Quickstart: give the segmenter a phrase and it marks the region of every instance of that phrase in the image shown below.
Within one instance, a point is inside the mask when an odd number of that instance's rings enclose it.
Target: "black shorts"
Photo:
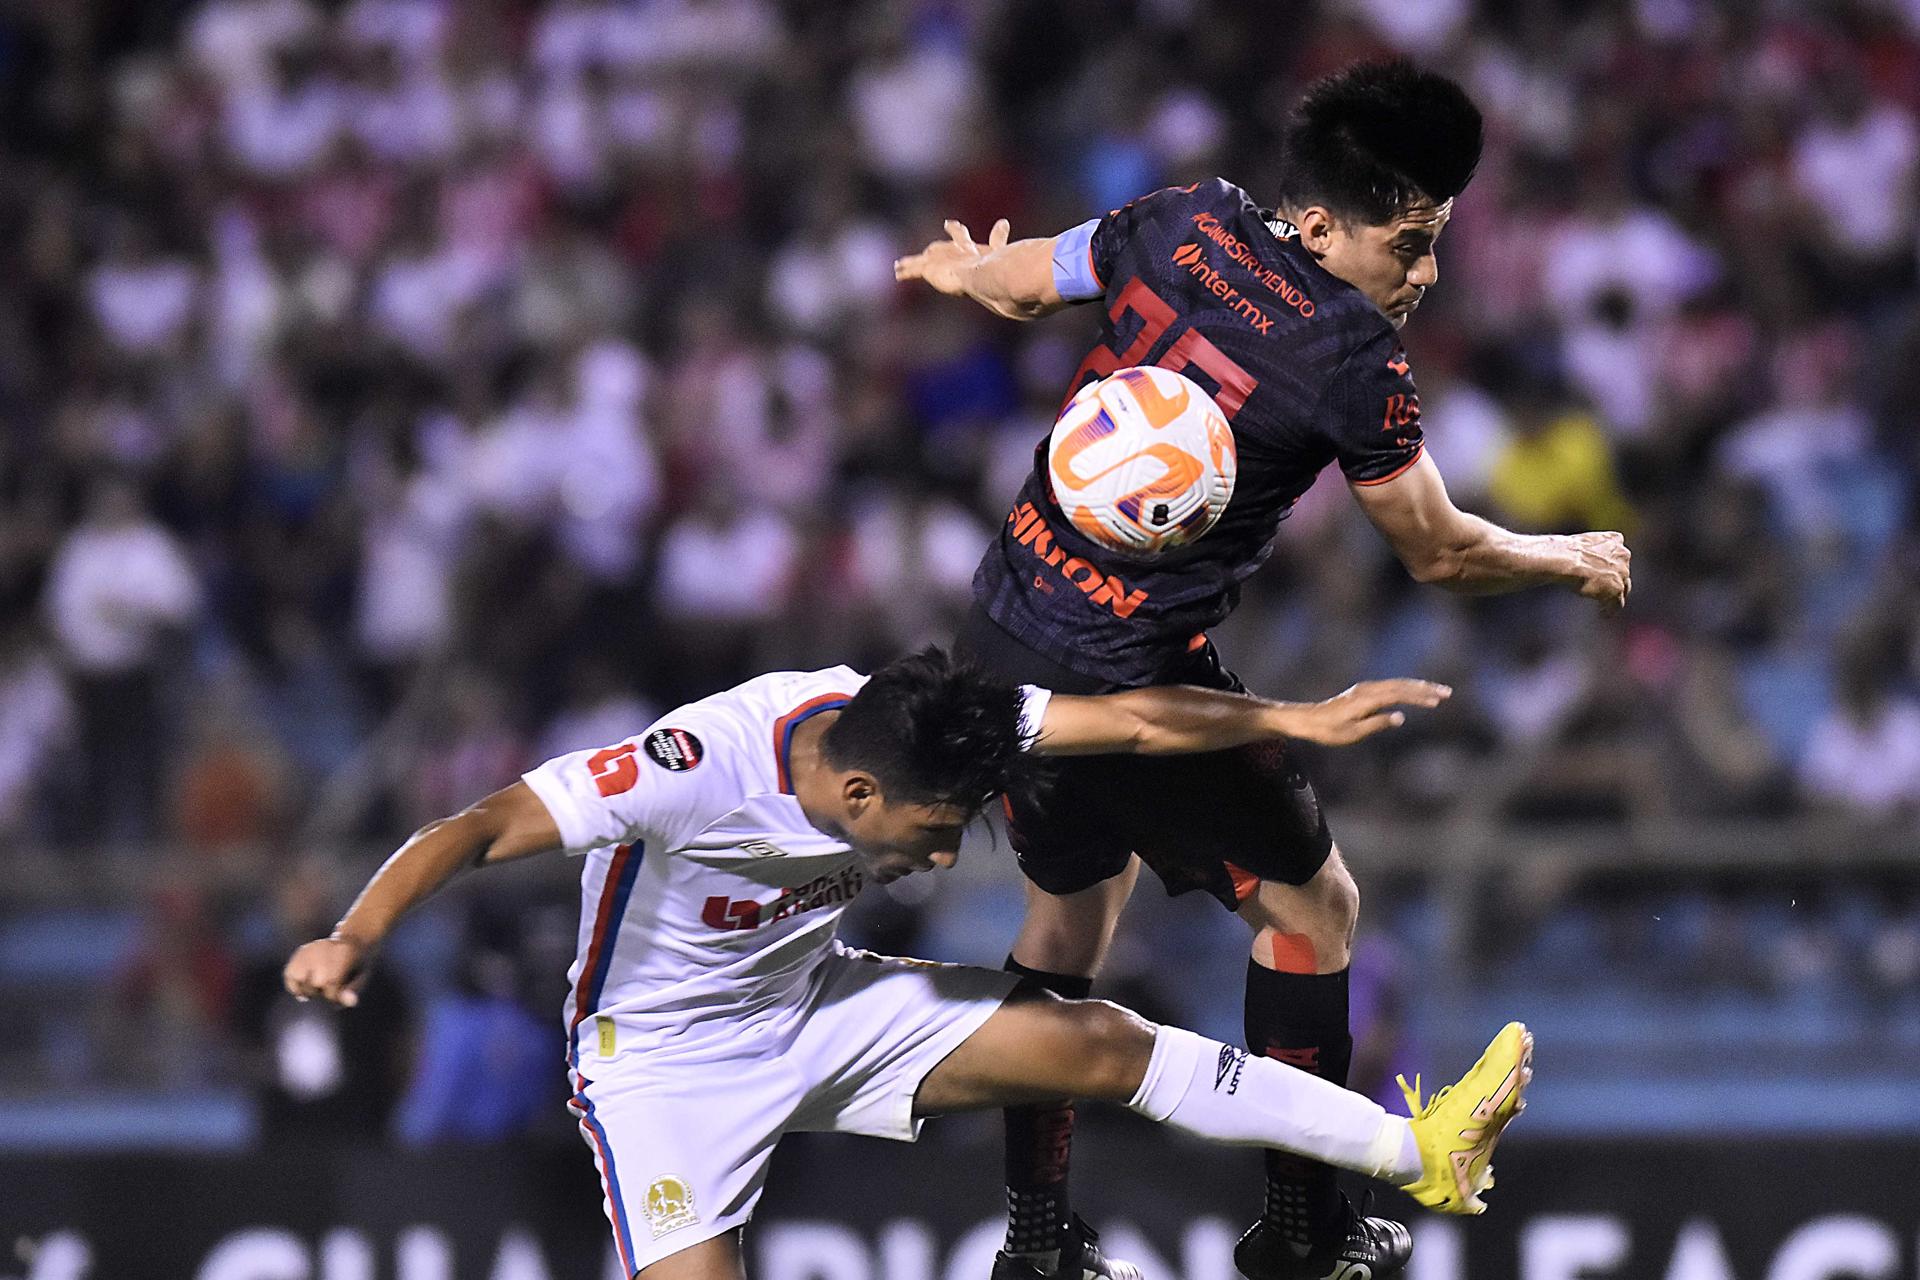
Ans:
[[[1070,756],[1051,761],[1047,786],[1037,800],[1008,802],[1010,837],[1024,875],[1039,888],[1056,896],[1078,892],[1121,873],[1136,852],[1174,895],[1202,888],[1233,911],[1262,879],[1304,885],[1318,873],[1332,849],[1332,839],[1315,793],[1281,740],[1218,752],[1181,755]],[[1115,693],[1116,687],[1064,667],[1020,643],[975,608],[964,625],[958,650],[1003,679],[1069,694]],[[1244,685],[1222,666],[1211,642],[1202,641],[1153,681],[1244,692]]]

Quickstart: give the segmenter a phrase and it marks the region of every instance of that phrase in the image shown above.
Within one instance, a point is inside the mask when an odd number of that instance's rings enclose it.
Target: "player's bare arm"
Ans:
[[[1351,744],[1406,722],[1403,707],[1436,707],[1451,694],[1450,688],[1419,679],[1365,681],[1328,700],[1314,703],[1284,702],[1189,686],[1152,686],[1094,697],[1055,695],[1049,702],[1034,750],[1042,754],[1060,755],[1124,753],[1169,754],[1226,750],[1253,742],[1277,738],[1296,738],[1332,746]]]
[[[1497,594],[1539,585],[1564,584],[1611,610],[1624,606],[1631,590],[1630,553],[1620,532],[1594,532],[1564,535],[1526,535],[1513,532],[1454,507],[1432,458],[1423,455],[1403,473],[1384,483],[1350,485],[1363,511],[1417,580],[1467,594]]]
[[[308,942],[293,953],[282,977],[288,992],[301,999],[316,997],[348,1007],[357,1003],[356,986],[368,957],[407,911],[430,896],[461,870],[485,863],[506,861],[562,848],[561,836],[547,808],[523,781],[494,792],[458,814],[427,824],[407,840],[379,869],[328,938]]]
[[[1050,237],[1009,242],[1010,224],[1003,218],[994,224],[985,247],[975,243],[967,226],[953,219],[943,223],[949,238],[930,244],[925,251],[897,259],[893,267],[896,281],[922,280],[947,296],[970,298],[1006,319],[1029,320],[1046,316],[1069,305],[1056,288],[1052,264],[1055,241]]]

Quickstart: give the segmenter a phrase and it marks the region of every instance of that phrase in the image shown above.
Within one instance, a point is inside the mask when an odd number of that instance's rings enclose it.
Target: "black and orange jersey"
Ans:
[[[1129,556],[1090,540],[1070,524],[1052,498],[1044,437],[1036,447],[1034,468],[974,577],[974,596],[993,621],[1029,647],[1068,667],[1118,686],[1151,682],[1236,605],[1241,583],[1265,561],[1280,523],[1325,467],[1336,462],[1352,484],[1384,483],[1414,464],[1422,447],[1418,400],[1406,356],[1389,321],[1360,291],[1324,270],[1279,221],[1230,183],[1217,179],[1149,195],[1057,239],[1056,273],[1088,282],[1065,296],[1100,294],[1106,310],[1100,341],[1081,366],[1067,394],[1122,368],[1152,364],[1181,373],[1211,392],[1233,429],[1238,459],[1236,490],[1219,524],[1193,544],[1150,559]]]

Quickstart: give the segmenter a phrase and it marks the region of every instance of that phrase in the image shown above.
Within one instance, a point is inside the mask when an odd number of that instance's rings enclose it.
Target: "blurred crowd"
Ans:
[[[1411,585],[1331,477],[1301,503],[1219,643],[1256,690],[1322,696],[1363,675],[1418,674],[1453,682],[1456,699],[1379,749],[1317,759],[1322,790],[1349,810],[1531,822],[1762,817],[1825,809],[1882,831],[1920,823],[1920,5],[1911,0],[1333,0],[1277,7],[1262,0],[848,0],[23,0],[0,23],[0,849],[173,848],[276,858],[320,840],[390,840],[558,753],[622,738],[674,703],[772,667],[874,662],[953,632],[973,569],[1093,333],[1085,313],[1023,326],[891,280],[891,259],[938,237],[943,217],[1046,236],[1159,186],[1222,173],[1259,197],[1272,189],[1279,124],[1301,85],[1356,58],[1406,54],[1461,78],[1488,116],[1488,151],[1439,248],[1443,279],[1406,333],[1431,449],[1460,503],[1523,530],[1624,529],[1635,552],[1632,607],[1612,620],[1564,593],[1469,601]],[[237,977],[194,985],[224,1019],[248,1004]]]

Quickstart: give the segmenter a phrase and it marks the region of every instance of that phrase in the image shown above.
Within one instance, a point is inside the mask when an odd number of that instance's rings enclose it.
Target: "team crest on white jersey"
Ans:
[[[653,1235],[657,1238],[671,1231],[695,1224],[698,1220],[692,1189],[685,1180],[675,1175],[667,1175],[656,1179],[648,1186],[643,1207]]]

